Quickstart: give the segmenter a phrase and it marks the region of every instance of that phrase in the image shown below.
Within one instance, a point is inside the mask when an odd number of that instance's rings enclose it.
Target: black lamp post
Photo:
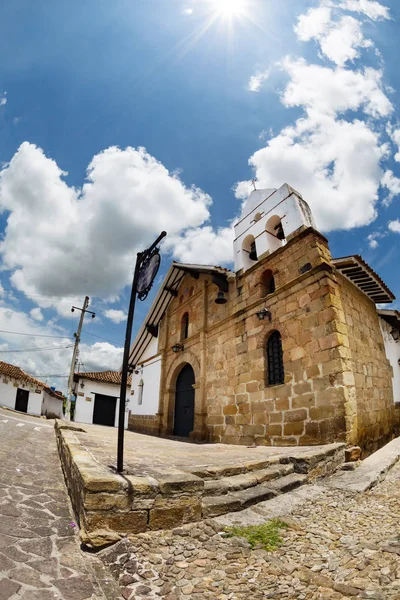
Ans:
[[[123,472],[123,466],[124,436],[125,418],[126,392],[129,364],[129,356],[133,321],[136,298],[137,295],[140,300],[145,300],[152,286],[160,265],[161,258],[157,246],[162,239],[167,235],[164,230],[154,243],[146,250],[137,254],[137,258],[133,280],[129,307],[127,321],[121,379],[120,399],[118,429],[117,468],[117,472]]]
[[[260,321],[266,319],[267,317],[271,321],[272,316],[270,311],[266,308],[264,308],[262,309],[256,313],[257,316]]]
[[[176,343],[173,347],[172,345],[172,349],[174,353],[177,353],[184,350],[184,346],[182,344]]]

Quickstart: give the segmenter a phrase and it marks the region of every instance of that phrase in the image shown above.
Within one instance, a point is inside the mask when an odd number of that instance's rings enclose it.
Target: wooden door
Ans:
[[[194,400],[195,392],[193,385],[195,382],[195,377],[193,369],[190,365],[186,365],[179,374],[176,385],[175,406],[174,435],[182,437],[189,437],[190,432],[193,431],[194,425]]]

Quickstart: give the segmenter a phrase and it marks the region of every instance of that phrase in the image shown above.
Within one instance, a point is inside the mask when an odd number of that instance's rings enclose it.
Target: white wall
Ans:
[[[93,420],[93,416],[95,400],[95,394],[101,394],[111,396],[117,398],[115,420],[114,426],[118,427],[120,385],[89,380],[81,377],[76,385],[76,404],[75,408],[74,421],[77,422],[92,424]],[[131,404],[129,387],[127,387],[126,399],[127,401],[125,411],[125,428],[127,428],[128,422],[128,412]],[[84,388],[80,387],[83,382]]]
[[[0,406],[4,406],[15,410],[16,397],[18,388],[24,389],[29,391],[27,411],[28,414],[41,415],[41,409],[43,398],[42,388],[40,393],[36,393],[36,387],[27,383],[0,374]]]
[[[380,317],[379,320],[383,336],[386,354],[387,357],[393,369],[393,380],[392,378],[394,401],[396,402],[400,402],[400,366],[398,361],[400,360],[400,341],[396,342],[394,340],[390,333],[392,326]]]
[[[137,415],[155,415],[158,411],[161,371],[161,355],[157,354],[158,350],[158,339],[154,337],[138,363],[135,370],[132,375],[132,381],[130,403],[129,408],[132,414]],[[139,382],[143,380],[143,389],[142,404],[138,405],[139,391]]]
[[[43,392],[43,399],[41,412],[42,416],[48,414],[51,419],[55,416],[60,419],[63,418],[63,399],[56,398],[48,393],[45,389]]]
[[[259,258],[268,251],[272,252],[285,243],[268,234],[266,230],[268,223],[272,217],[277,217],[276,222],[281,221],[286,236],[300,228],[302,225],[316,227],[310,209],[306,203],[289,185],[285,184],[275,191],[267,190],[259,190],[252,192],[242,211],[243,218],[235,225],[234,258],[236,272],[241,269],[245,270],[250,267],[242,248],[246,238],[250,235],[254,236],[256,245],[257,254]],[[255,206],[254,198],[260,201],[259,205]],[[250,266],[256,262],[250,261]],[[258,220],[253,219],[257,214]]]

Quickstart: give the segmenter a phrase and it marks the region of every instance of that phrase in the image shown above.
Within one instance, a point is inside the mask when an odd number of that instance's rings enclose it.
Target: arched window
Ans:
[[[275,284],[274,276],[271,270],[269,269],[262,273],[261,280],[262,297],[275,292],[276,287]]]
[[[273,215],[267,222],[266,227],[268,246],[270,252],[273,252],[279,248],[286,244],[285,234],[281,220],[279,216]]]
[[[254,236],[250,235],[244,239],[242,246],[243,266],[245,270],[246,270],[253,266],[258,259],[257,254],[256,244]]]
[[[276,385],[284,383],[284,373],[283,354],[281,336],[279,332],[275,331],[270,336],[267,343],[268,380],[268,385]]]
[[[141,379],[138,385],[138,405],[142,405],[143,401],[143,392],[144,384],[143,379]]]
[[[181,341],[187,339],[189,334],[189,315],[186,311],[182,317],[181,322]]]

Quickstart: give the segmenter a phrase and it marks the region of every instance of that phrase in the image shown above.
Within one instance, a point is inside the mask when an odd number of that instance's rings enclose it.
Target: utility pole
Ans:
[[[89,298],[90,297],[86,296],[84,302],[83,307],[81,308],[73,306],[70,311],[73,312],[76,310],[80,310],[81,314],[77,333],[74,334],[75,338],[75,343],[72,358],[70,373],[68,383],[68,393],[67,397],[66,406],[65,416],[66,420],[70,421],[70,417],[73,385],[74,374],[78,355],[80,338],[85,314],[87,312],[91,314],[93,319],[95,317],[95,313],[87,310],[89,303]]]

